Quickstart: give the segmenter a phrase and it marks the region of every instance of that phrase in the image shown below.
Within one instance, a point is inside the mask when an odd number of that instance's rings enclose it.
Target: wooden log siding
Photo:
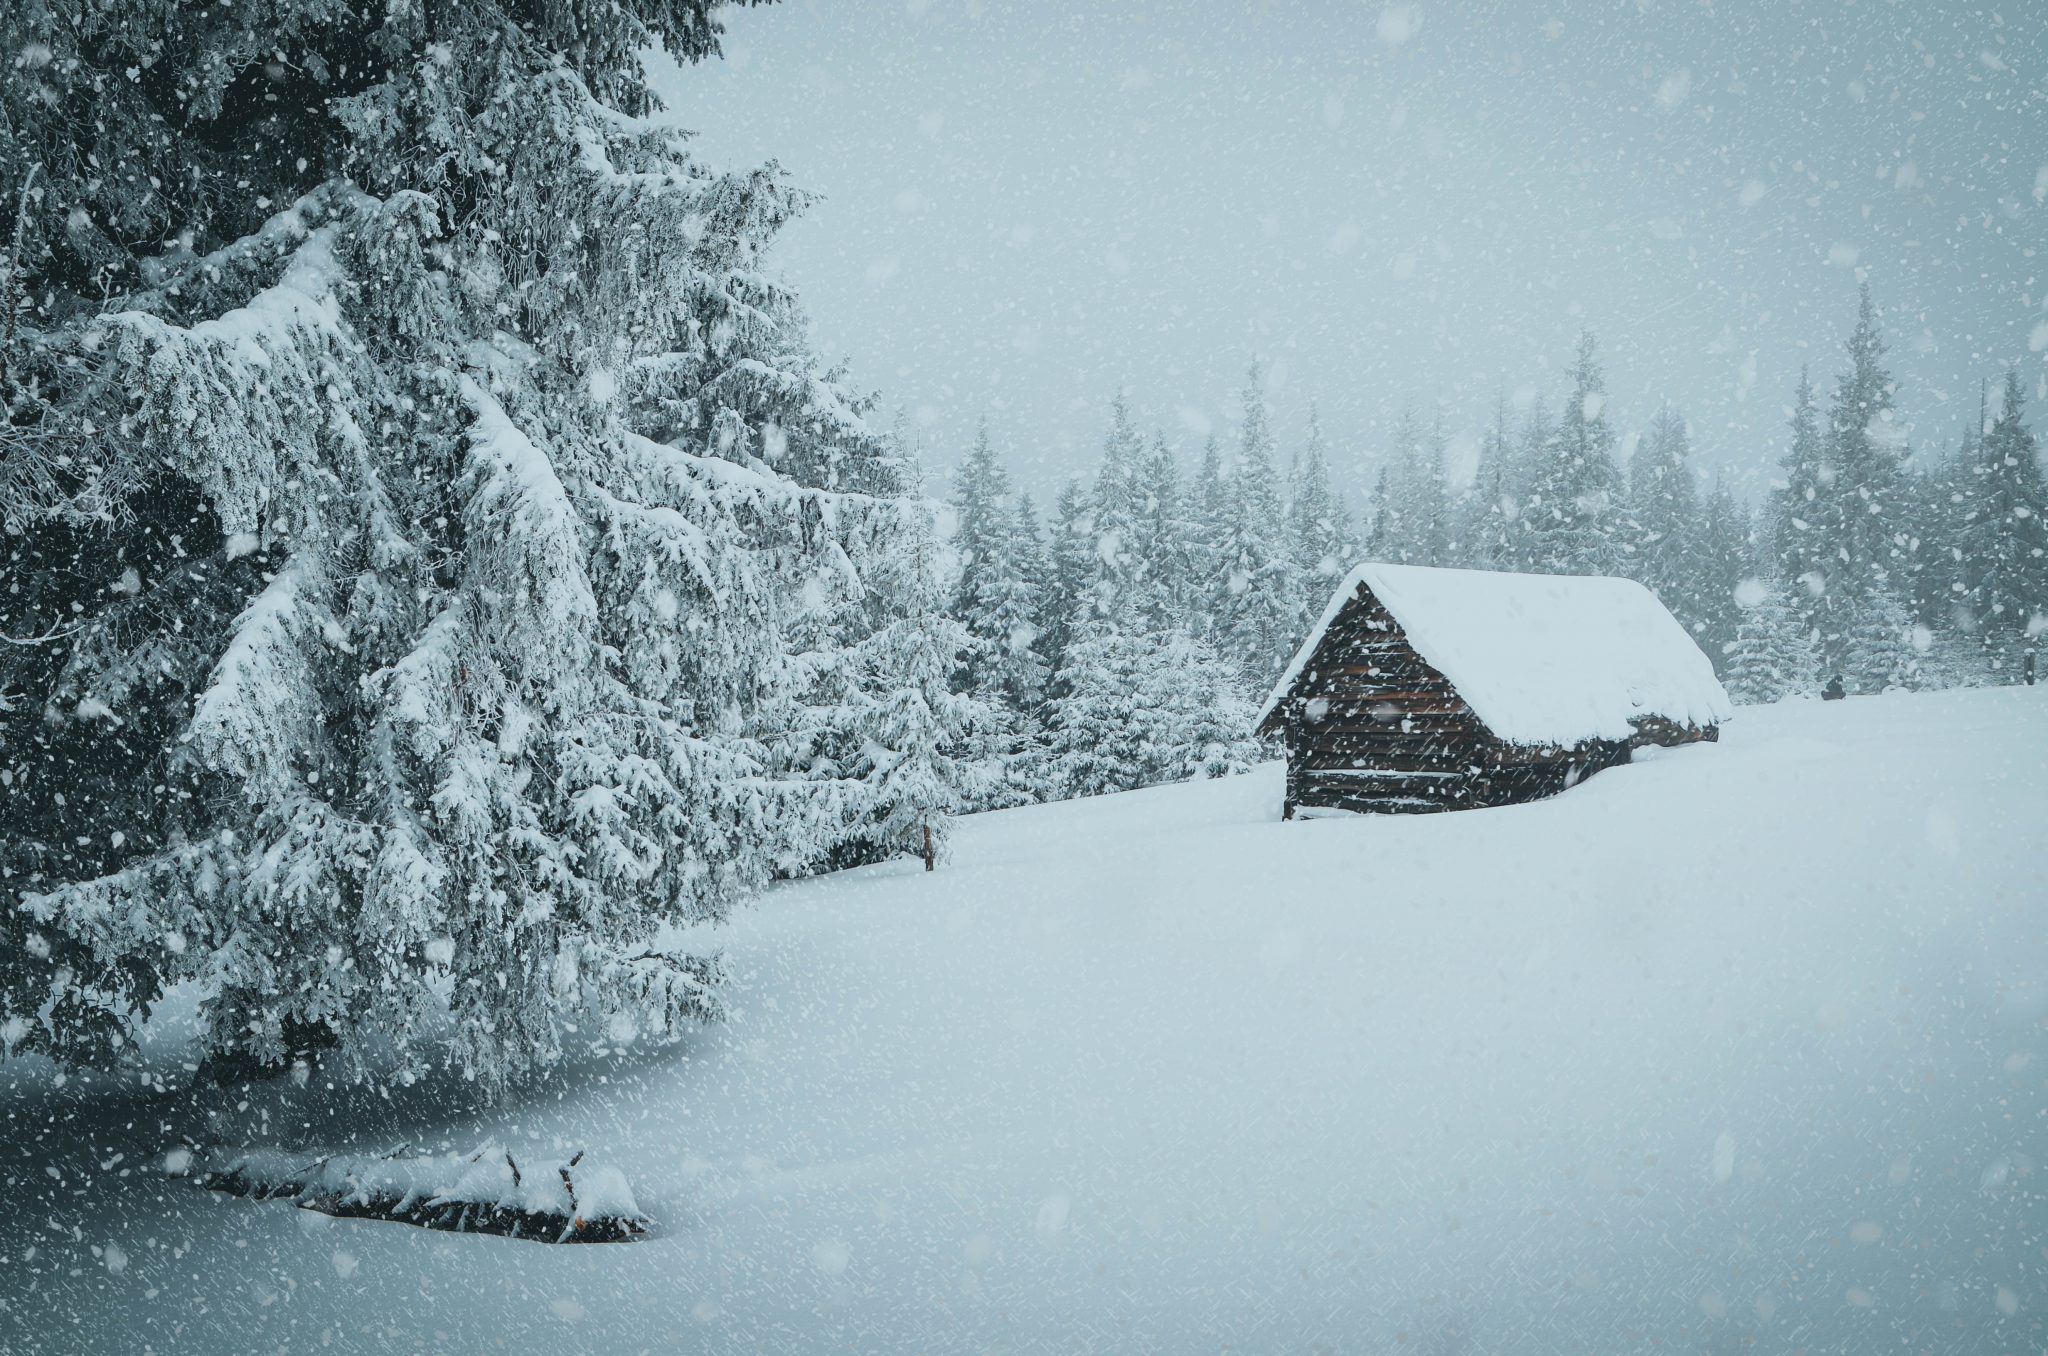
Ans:
[[[1302,807],[1377,813],[1425,812],[1504,805],[1552,794],[1595,772],[1627,761],[1634,746],[1717,738],[1717,729],[1702,730],[1660,719],[1640,721],[1635,738],[1540,746],[1510,744],[1495,737],[1448,681],[1409,644],[1401,628],[1363,587],[1331,625],[1266,726],[1282,732],[1288,753],[1284,814],[1291,819]]]

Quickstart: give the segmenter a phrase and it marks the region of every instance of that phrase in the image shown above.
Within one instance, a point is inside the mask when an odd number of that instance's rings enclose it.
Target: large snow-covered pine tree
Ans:
[[[114,2],[85,10],[33,0],[0,20],[0,43],[38,59],[0,95],[0,191],[24,204],[23,306],[0,368],[10,427],[0,470],[16,590],[5,602],[0,732],[11,818],[0,882],[8,1043],[73,1059],[117,1059],[167,984],[200,982],[206,1044],[223,1068],[267,1068],[324,1050],[341,1071],[423,1065],[446,1015],[447,1057],[490,1086],[557,1059],[565,1020],[660,1036],[711,1004],[702,964],[658,948],[665,926],[718,915],[763,880],[899,818],[944,804],[908,775],[820,767],[815,745],[850,742],[843,672],[949,647],[895,641],[930,622],[923,505],[859,397],[810,355],[795,298],[760,267],[761,251],[806,201],[772,169],[724,175],[701,165],[646,91],[639,52],[710,55],[718,33],[707,1],[230,9]]]

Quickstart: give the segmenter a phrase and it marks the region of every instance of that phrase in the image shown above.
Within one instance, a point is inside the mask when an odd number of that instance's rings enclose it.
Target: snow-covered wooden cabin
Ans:
[[[1258,716],[1259,732],[1284,738],[1287,760],[1285,815],[1304,810],[1415,812],[1501,805],[1551,795],[1600,769],[1628,761],[1634,747],[1714,740],[1732,708],[1706,656],[1669,611],[1643,585],[1617,578],[1530,575],[1367,563],[1345,577]]]

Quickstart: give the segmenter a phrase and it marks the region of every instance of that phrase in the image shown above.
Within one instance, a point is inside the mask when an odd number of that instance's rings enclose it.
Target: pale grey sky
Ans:
[[[1366,478],[1401,401],[1442,402],[1468,450],[1497,393],[1556,396],[1580,326],[1601,338],[1617,425],[1635,432],[1667,397],[1691,418],[1701,462],[1753,489],[1780,453],[1783,413],[1803,360],[1828,384],[1866,276],[1884,313],[1915,444],[1952,443],[1980,379],[2018,360],[2040,388],[2048,346],[2048,15],[2037,0],[1986,6],[1919,0],[1403,3],[1314,0],[798,0],[728,15],[727,58],[664,81],[671,104],[713,162],[737,166],[774,158],[823,199],[779,246],[778,265],[804,292],[826,354],[850,358],[856,379],[913,412],[936,471],[947,472],[982,415],[1035,493],[1093,464],[1116,387],[1191,453],[1210,424],[1228,431],[1248,360],[1268,360],[1282,451],[1300,441],[1311,398],[1353,483]]]

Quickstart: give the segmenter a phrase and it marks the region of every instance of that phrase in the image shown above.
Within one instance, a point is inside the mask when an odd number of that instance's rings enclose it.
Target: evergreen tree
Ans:
[[[999,696],[986,702],[989,709],[977,759],[990,773],[982,794],[962,807],[975,810],[1003,808],[1046,800],[1049,791],[1040,781],[1044,765],[1046,702],[1053,675],[1043,656],[1051,570],[1030,496],[1020,493],[1011,514],[1008,544],[1016,587],[1001,609],[984,615],[983,627],[993,635],[1001,632],[1012,613],[1021,614],[1022,622],[1007,633],[1012,657],[988,668],[987,673],[995,679]]]
[[[1106,612],[1126,595],[1146,588],[1144,546],[1150,525],[1145,481],[1146,450],[1124,395],[1120,392],[1112,403],[1111,425],[1090,499],[1096,558],[1087,589],[1093,596],[1089,603],[1097,613]]]
[[[1247,770],[1258,754],[1250,729],[1254,711],[1238,690],[1241,679],[1237,666],[1222,659],[1206,643],[1177,627],[1153,637],[1132,605],[1083,620],[1061,675],[1049,725],[1047,768],[1042,780],[1053,796],[1080,797]]]
[[[1226,592],[1222,581],[1226,578],[1225,549],[1232,518],[1232,485],[1225,473],[1219,441],[1213,432],[1205,440],[1203,452],[1189,496],[1189,559],[1191,578],[1184,619],[1192,633],[1206,637],[1213,636],[1219,615],[1218,607]]]
[[[1236,473],[1230,482],[1228,516],[1221,541],[1221,577],[1214,581],[1215,645],[1244,673],[1246,693],[1264,688],[1285,662],[1303,626],[1303,608],[1287,538],[1286,523],[1273,462],[1273,439],[1266,419],[1261,369],[1254,363],[1244,395],[1244,425]]]
[[[1461,506],[1459,535],[1461,562],[1473,568],[1502,570],[1514,568],[1517,554],[1513,537],[1519,510],[1518,488],[1515,475],[1515,448],[1508,429],[1508,401],[1504,395],[1497,399],[1493,424],[1482,437],[1474,481]]]
[[[1803,367],[1790,418],[1791,440],[1782,463],[1784,478],[1774,489],[1770,513],[1770,531],[1779,577],[1798,585],[1802,596],[1808,600],[1819,596],[1827,572],[1823,560],[1825,549],[1816,522],[1822,507],[1822,490],[1833,478],[1827,466],[1814,391],[1807,368]]]
[[[72,1059],[118,1060],[166,985],[203,980],[202,1039],[221,1071],[264,1069],[325,1050],[336,1074],[424,1067],[441,1028],[447,1057],[489,1088],[560,1057],[564,1024],[664,1037],[714,1002],[703,964],[655,947],[665,926],[718,915],[771,874],[918,800],[907,778],[817,774],[798,759],[791,728],[851,741],[839,713],[874,720],[885,748],[889,715],[840,700],[903,627],[933,624],[929,553],[914,547],[927,513],[860,395],[810,354],[796,298],[759,268],[763,250],[808,200],[773,170],[713,174],[653,112],[639,53],[660,45],[687,59],[715,50],[714,6],[697,0],[243,9],[115,3],[84,10],[35,1],[0,18],[7,51],[49,51],[35,75],[0,86],[0,191],[26,206],[19,322],[0,357],[11,583],[0,624],[18,639],[0,658],[0,692],[37,693],[0,713],[10,818],[0,888],[0,940],[0,1005],[24,1047]]]
[[[1199,580],[1193,510],[1181,481],[1176,459],[1163,434],[1155,434],[1145,453],[1140,470],[1138,563],[1146,615],[1156,631],[1188,622]]]
[[[843,688],[851,709],[838,711],[806,751],[807,760],[829,758],[831,778],[845,786],[836,808],[845,821],[832,836],[830,864],[907,854],[921,855],[930,870],[944,849],[951,812],[986,802],[1005,771],[992,756],[998,724],[988,703],[956,689],[963,658],[979,648],[966,626],[943,614],[935,523],[927,512],[900,520],[894,548],[907,568],[908,603],[862,639],[845,664],[853,680]]]
[[[1223,659],[1206,642],[1175,626],[1165,633],[1141,670],[1141,681],[1132,706],[1132,719],[1144,752],[1141,786],[1240,774],[1249,770],[1261,754],[1251,728],[1257,709],[1239,693],[1237,668]]]
[[[1412,493],[1413,519],[1416,529],[1413,546],[1418,560],[1425,564],[1441,566],[1451,564],[1454,534],[1451,496],[1447,476],[1449,441],[1443,410],[1438,408],[1421,445]]]
[[[1010,553],[1006,546],[1015,526],[1007,502],[1011,492],[1010,477],[993,449],[985,419],[978,425],[975,439],[955,476],[954,506],[957,522],[953,539],[960,567],[954,606],[955,615],[964,617],[975,610],[973,602],[985,593],[984,576],[1000,574]]]
[[[1877,588],[1864,592],[1847,618],[1840,669],[1851,693],[1874,694],[1911,686],[1916,674],[1917,658],[1912,641],[1913,625],[1901,601],[1886,588]]]
[[[1372,560],[1396,563],[1412,563],[1406,540],[1405,524],[1393,465],[1383,465],[1376,479],[1371,497],[1373,513],[1367,544],[1368,555]]]
[[[1042,701],[1046,670],[1034,647],[1044,602],[1037,593],[1035,528],[1027,528],[1007,500],[1011,491],[1008,474],[996,457],[984,423],[957,476],[955,505],[958,518],[956,545],[961,563],[959,579],[950,606],[950,615],[963,623],[974,642],[961,676],[966,689],[1004,707],[1021,719],[1030,716]]]
[[[1378,483],[1371,553],[1376,560],[1437,566],[1448,562],[1450,535],[1450,515],[1443,463],[1446,443],[1441,416],[1427,433],[1411,406],[1404,406],[1393,433],[1391,455]]]
[[[1789,696],[1813,696],[1819,689],[1819,653],[1783,585],[1754,584],[1755,595],[1743,609],[1727,663],[1727,689],[1732,699],[1741,704],[1771,703]]]
[[[1885,348],[1867,285],[1861,291],[1858,324],[1847,344],[1851,368],[1839,378],[1825,431],[1825,452],[1809,522],[1814,538],[1809,554],[1813,572],[1823,581],[1817,610],[1825,655],[1846,665],[1852,633],[1884,608],[1865,608],[1865,601],[1883,595],[1896,599],[1903,556],[1897,539],[1902,512],[1901,471],[1906,453],[1904,433],[1892,414],[1895,384],[1883,365]]]
[[[1624,542],[1634,534],[1625,527],[1620,494],[1620,479],[1613,455],[1615,437],[1605,415],[1605,384],[1591,333],[1581,336],[1572,372],[1573,386],[1562,416],[1539,463],[1526,514],[1530,566],[1543,573],[1612,574],[1620,570],[1626,557]]]
[[[1701,516],[1692,533],[1698,546],[1688,557],[1689,572],[1672,585],[1678,600],[1672,609],[1719,671],[1725,673],[1743,614],[1739,601],[1744,581],[1760,571],[1754,563],[1760,551],[1753,539],[1751,517],[1747,506],[1719,483],[1707,497]]]
[[[1301,581],[1307,606],[1315,609],[1356,560],[1348,514],[1333,487],[1319,417],[1311,405],[1308,441],[1299,462],[1288,516],[1296,577]]]
[[[1668,406],[1660,410],[1629,464],[1629,488],[1633,522],[1638,538],[1631,564],[1633,576],[1652,590],[1688,626],[1703,620],[1708,604],[1706,595],[1715,591],[1704,581],[1699,496],[1691,462],[1688,432],[1683,418]]]
[[[1065,482],[1057,496],[1046,565],[1048,585],[1042,590],[1043,610],[1039,624],[1040,655],[1055,685],[1066,664],[1066,649],[1073,640],[1077,621],[1094,610],[1092,589],[1097,561],[1096,535],[1087,491],[1077,477]]]
[[[1053,585],[1053,573],[1035,505],[1028,492],[1019,491],[1014,508],[1012,546],[1016,553],[1017,571],[1028,595],[1034,602],[1033,620],[1035,633],[1043,617]]]
[[[1533,529],[1540,516],[1540,506],[1535,500],[1538,490],[1538,480],[1555,437],[1557,429],[1540,394],[1532,402],[1510,462],[1507,478],[1512,507],[1505,533],[1506,557],[1502,563],[1503,568],[1525,572],[1538,570],[1538,538]]]
[[[1964,598],[2000,669],[2016,676],[2018,666],[2006,652],[2048,630],[2048,491],[2034,434],[2024,424],[2024,393],[2017,371],[2007,372],[2000,412],[1984,436],[1967,495],[1968,509],[1959,530]]]
[[[1078,798],[1131,789],[1142,784],[1147,750],[1135,716],[1136,697],[1153,657],[1145,640],[1134,608],[1124,607],[1106,615],[1084,610],[1078,618],[1056,679],[1048,711],[1045,765],[1037,781],[1048,798]]]
[[[1926,651],[1916,655],[1915,686],[1928,689],[1971,688],[2016,680],[2017,674],[2011,666],[1991,667],[1996,652],[1988,652],[1980,637],[1972,630],[1951,627],[1931,630],[1925,633]]]
[[[1906,558],[1902,567],[1903,597],[1911,615],[1938,631],[1976,630],[1976,618],[1967,610],[1962,556],[1962,536],[1968,510],[1967,489],[1973,485],[1978,462],[1977,437],[1985,425],[1980,419],[1976,431],[1967,424],[1958,448],[1922,472],[1907,471],[1903,488]]]

